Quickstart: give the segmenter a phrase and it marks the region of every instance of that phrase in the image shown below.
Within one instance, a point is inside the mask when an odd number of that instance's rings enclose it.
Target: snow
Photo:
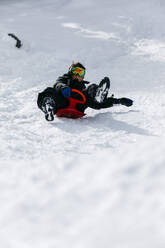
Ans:
[[[64,0],[40,0],[36,1],[0,0],[0,7],[0,121],[0,228],[0,246],[4,248],[62,248],[66,247],[71,248],[133,248],[165,248],[165,218],[164,214],[165,204],[164,195],[165,183],[164,179],[165,151],[164,131],[165,127],[165,88],[164,84],[165,72],[164,68],[165,58],[164,12],[165,4],[163,0],[101,0],[68,1]],[[87,116],[80,120],[63,119],[57,118],[51,123],[45,121],[43,113],[37,108],[36,100],[38,93],[47,87],[52,86],[58,76],[66,72],[73,60],[82,62],[87,68],[87,74],[86,79],[93,83],[98,83],[105,76],[109,76],[111,80],[111,90],[110,94],[114,93],[116,97],[128,97],[134,100],[134,105],[129,108],[122,106],[117,106],[99,111],[90,109],[86,110]],[[15,48],[15,41],[6,34],[14,33],[23,41],[23,47],[19,49]]]

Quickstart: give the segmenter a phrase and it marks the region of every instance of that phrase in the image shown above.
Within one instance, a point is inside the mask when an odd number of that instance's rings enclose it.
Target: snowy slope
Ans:
[[[165,202],[164,198],[165,146],[164,136],[165,120],[165,88],[164,84],[165,46],[164,22],[165,4],[163,0],[85,0],[81,2],[74,0],[40,0],[36,1],[0,0],[0,143],[0,246],[4,248],[52,248],[56,247],[61,248],[67,247],[76,248],[110,248],[141,248],[152,247],[163,248],[165,244],[165,227],[164,216]],[[98,111],[89,109],[85,118],[80,120],[57,119],[52,123],[45,122],[43,114],[36,106],[37,94],[46,87],[53,85],[57,77],[67,71],[72,60],[84,63],[87,68],[87,80],[97,83],[105,76],[109,76],[111,80],[111,92],[117,97],[131,97],[134,101],[134,105],[129,108],[122,106],[116,106],[110,109]],[[22,50],[16,49],[14,40],[6,35],[14,32],[23,42]]]

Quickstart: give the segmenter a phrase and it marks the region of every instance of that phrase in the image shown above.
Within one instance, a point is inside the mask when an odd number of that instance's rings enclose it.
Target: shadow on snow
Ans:
[[[112,131],[119,132],[123,131],[130,134],[135,134],[149,136],[154,136],[149,131],[131,124],[129,124],[123,121],[117,120],[112,117],[112,113],[109,112],[105,113],[99,113],[94,116],[87,116],[87,118],[79,119],[78,120],[68,119],[64,118],[60,119],[60,122],[52,123],[50,124],[55,126],[58,128],[70,133],[81,133],[86,131],[90,128],[95,128],[97,133],[97,131],[105,131],[107,131],[105,132]],[[118,115],[128,114],[128,112],[117,112],[119,113],[115,113]],[[133,112],[138,112],[136,111],[130,111]]]

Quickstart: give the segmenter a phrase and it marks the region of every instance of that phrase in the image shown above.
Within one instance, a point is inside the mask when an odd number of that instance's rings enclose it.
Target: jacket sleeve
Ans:
[[[56,81],[56,82],[53,87],[56,91],[58,93],[60,93],[62,89],[63,89],[67,86],[69,85],[70,79],[68,76],[69,75],[64,74],[64,75],[59,77]]]

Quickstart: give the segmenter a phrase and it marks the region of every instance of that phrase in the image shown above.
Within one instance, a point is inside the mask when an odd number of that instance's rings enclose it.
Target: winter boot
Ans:
[[[108,77],[106,77],[102,80],[101,81],[96,91],[96,93],[95,97],[96,101],[101,103],[104,102],[105,99],[107,98],[108,92],[110,88],[110,81]]]
[[[50,97],[45,97],[43,100],[42,107],[41,107],[43,112],[45,113],[45,119],[48,121],[52,121],[54,120],[54,116],[57,111],[56,112],[56,108],[55,101]]]

